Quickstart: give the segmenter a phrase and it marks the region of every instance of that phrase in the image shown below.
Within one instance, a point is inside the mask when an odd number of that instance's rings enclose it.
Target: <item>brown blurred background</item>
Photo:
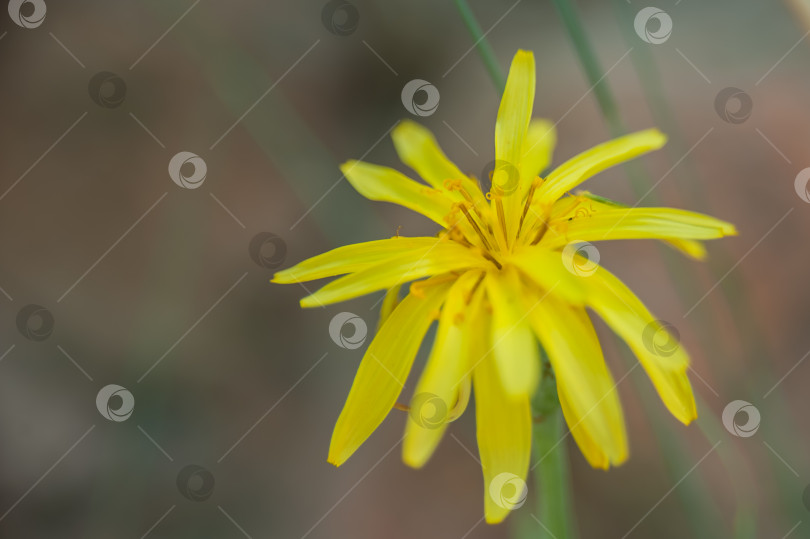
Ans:
[[[325,461],[331,431],[364,349],[343,349],[329,338],[329,321],[348,310],[375,327],[378,295],[323,309],[299,310],[303,287],[268,284],[273,271],[342,244],[402,235],[433,234],[436,227],[400,208],[364,201],[340,176],[338,164],[351,157],[399,167],[387,131],[408,116],[399,94],[407,81],[424,78],[441,91],[436,113],[422,119],[461,168],[476,176],[492,158],[498,95],[452,2],[352,2],[360,20],[345,6],[330,19],[327,1],[216,1],[46,2],[47,14],[39,23],[35,3],[22,4],[20,17],[1,15],[0,137],[0,313],[0,534],[4,537],[122,537],[501,538],[532,522],[533,497],[502,526],[482,524],[484,490],[476,455],[473,413],[453,424],[433,460],[421,471],[410,470],[398,460],[405,415],[396,411],[345,466],[337,470]],[[657,126],[671,135],[670,145],[637,165],[645,205],[662,204],[711,213],[738,225],[740,236],[710,244],[707,264],[679,260],[652,242],[600,244],[602,263],[625,279],[658,316],[676,326],[694,359],[693,385],[701,397],[701,422],[686,428],[667,415],[640,368],[618,386],[628,418],[632,457],[625,466],[607,473],[590,469],[569,440],[581,537],[762,537],[810,537],[807,448],[808,316],[807,253],[810,207],[794,190],[794,178],[810,164],[810,42],[800,18],[782,2],[665,0],[657,5],[673,19],[673,33],[661,44],[646,43],[634,32],[634,18],[644,3],[579,1],[580,14],[629,129]],[[473,9],[504,70],[518,47],[535,50],[538,74],[535,114],[558,122],[557,163],[611,136],[557,12],[548,2],[473,0]],[[751,437],[732,436],[722,425],[721,412],[733,400],[749,401],[762,415],[759,430]],[[625,168],[615,168],[585,185],[592,191],[631,204],[637,201]],[[182,150],[197,154],[208,169],[194,190],[173,183],[168,166]],[[106,419],[96,405],[97,393],[110,383],[123,387],[111,400],[112,411],[135,399],[131,417]],[[616,340],[599,324],[605,353],[618,381],[631,367]],[[726,87],[739,88],[752,101],[727,103],[736,124],[718,114],[716,96]]]

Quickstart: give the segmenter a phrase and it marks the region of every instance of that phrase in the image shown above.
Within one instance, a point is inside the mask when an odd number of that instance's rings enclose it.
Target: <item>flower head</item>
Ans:
[[[492,495],[492,485],[507,478],[524,481],[529,468],[532,422],[530,400],[543,374],[538,342],[548,355],[565,419],[580,450],[592,466],[606,469],[627,460],[628,451],[623,412],[587,309],[601,317],[632,348],[669,411],[685,425],[696,417],[695,402],[687,375],[688,356],[667,329],[620,280],[599,265],[594,240],[657,238],[690,256],[701,259],[706,253],[700,241],[735,234],[734,225],[706,216],[677,209],[627,207],[586,192],[568,193],[594,174],[664,145],[666,138],[656,130],[641,131],[607,142],[570,159],[542,178],[540,174],[550,165],[556,130],[548,121],[531,119],[535,87],[535,67],[532,52],[520,51],[514,57],[495,126],[495,164],[485,194],[478,182],[449,161],[427,129],[409,121],[401,122],[392,133],[398,156],[426,182],[422,184],[390,168],[351,160],[340,168],[357,191],[369,199],[397,203],[422,214],[443,227],[437,237],[398,237],[341,247],[302,262],[273,276],[276,283],[292,283],[343,275],[301,301],[303,308],[328,304],[387,289],[379,330],[367,349],[333,433],[328,460],[338,466],[347,460],[394,408],[423,338],[434,321],[439,324],[427,363],[411,399],[402,455],[408,465],[421,468],[432,455],[449,423],[464,411],[471,393],[475,392],[478,447],[485,481],[485,514],[488,522],[500,522],[513,507]],[[401,300],[400,287],[411,284]]]

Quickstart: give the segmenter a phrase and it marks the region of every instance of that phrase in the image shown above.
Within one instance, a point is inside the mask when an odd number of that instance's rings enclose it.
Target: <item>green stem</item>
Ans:
[[[499,93],[502,94],[505,88],[506,78],[501,69],[493,50],[471,10],[466,0],[454,0],[456,6],[468,30],[475,41],[475,46],[489,74]]]
[[[570,470],[566,450],[567,444],[561,441],[564,435],[565,423],[560,407],[534,424],[533,433],[533,462],[535,462],[534,476],[535,486],[539,493],[537,508],[540,524],[540,533],[537,537],[547,538],[555,537],[560,539],[573,537],[573,527],[571,515],[571,499]]]
[[[533,428],[532,453],[532,467],[535,489],[538,494],[535,519],[539,521],[534,523],[530,537],[548,539],[552,538],[569,539],[576,536],[572,506],[572,491],[570,477],[570,468],[565,440],[565,422],[559,402],[554,374],[547,360],[543,359],[544,373],[541,385],[533,399],[532,406],[535,422]]]

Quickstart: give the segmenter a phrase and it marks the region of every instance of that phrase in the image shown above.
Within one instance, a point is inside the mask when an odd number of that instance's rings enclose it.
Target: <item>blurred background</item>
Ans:
[[[526,504],[499,527],[482,523],[484,494],[471,412],[452,425],[432,461],[420,472],[404,467],[398,455],[405,414],[396,411],[340,470],[325,462],[331,431],[366,345],[348,349],[329,337],[329,320],[342,311],[355,313],[374,331],[379,295],[306,312],[297,306],[305,287],[269,284],[273,271],[339,245],[393,236],[433,234],[436,226],[398,207],[364,201],[341,177],[338,164],[352,157],[399,168],[388,133],[407,112],[400,91],[413,78],[431,82],[441,94],[437,110],[421,119],[463,170],[477,176],[493,158],[493,129],[500,96],[454,2],[147,1],[15,1],[0,18],[2,153],[0,164],[0,534],[4,537],[86,537],[501,538],[535,527],[533,484]],[[737,224],[739,236],[710,244],[706,263],[690,261],[650,241],[599,244],[603,264],[629,283],[655,314],[675,326],[693,358],[692,381],[699,399],[700,421],[686,428],[667,414],[641,369],[633,371],[623,343],[597,326],[627,414],[632,456],[624,466],[607,472],[592,470],[568,439],[580,537],[810,537],[807,397],[810,299],[806,273],[810,205],[806,187],[810,164],[810,27],[799,2],[661,0],[652,13],[636,0],[579,1],[573,12],[596,53],[596,89],[554,4],[532,0],[471,0],[470,5],[502,72],[518,47],[535,51],[538,75],[535,114],[558,123],[557,163],[622,131],[658,126],[670,136],[668,147],[627,167],[610,169],[585,187],[628,204],[665,205],[706,212]]]

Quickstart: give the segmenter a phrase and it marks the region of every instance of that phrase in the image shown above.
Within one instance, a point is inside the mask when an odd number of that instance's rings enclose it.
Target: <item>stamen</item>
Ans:
[[[394,409],[406,412],[410,412],[410,407],[407,405],[397,402],[393,405],[393,409]]]
[[[475,213],[482,222],[487,222],[484,216],[480,211],[475,201],[467,189],[463,185],[462,180],[458,179],[449,179],[444,181],[444,187],[449,191],[459,191],[462,196],[470,205]]]
[[[548,229],[548,225],[546,221],[541,218],[542,222],[541,226],[538,231],[534,239],[531,243],[531,245],[535,245],[541,241]]]
[[[481,240],[487,250],[492,250],[491,246],[477,223],[470,214],[465,204],[461,203],[460,202],[459,207]]]
[[[486,251],[482,251],[482,256],[492,262],[498,269],[502,269],[502,265],[498,262],[498,260],[493,257],[490,253]]]
[[[471,303],[473,295],[474,295],[478,288],[481,284],[486,274],[482,272],[479,276],[471,290],[466,294],[465,300],[465,304],[468,305]]]
[[[519,237],[524,221],[530,208],[531,202],[536,189],[543,181],[540,177],[536,177],[532,183],[524,207],[519,223],[516,235],[516,237]]]
[[[506,224],[504,209],[501,195],[494,195],[496,208],[496,213],[497,213],[505,244],[508,249],[509,241]]]

